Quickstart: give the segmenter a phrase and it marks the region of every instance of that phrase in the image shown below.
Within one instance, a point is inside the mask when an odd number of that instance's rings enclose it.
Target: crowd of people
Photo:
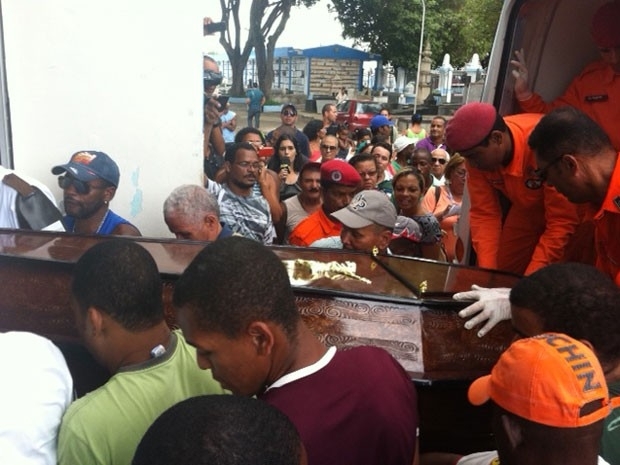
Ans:
[[[620,171],[617,121],[620,66],[620,1],[611,1],[595,12],[591,32],[602,59],[584,69],[558,101],[547,104],[528,88],[526,61],[521,51],[513,62],[516,96],[523,110],[541,112],[502,115],[488,103],[465,104],[449,119],[436,115],[426,129],[416,113],[402,135],[395,131],[388,109],[372,118],[369,129],[353,132],[337,124],[334,104],[324,106],[321,118],[298,130],[295,105],[283,105],[280,125],[265,135],[257,126],[264,97],[253,85],[248,94],[248,127],[237,131],[236,115],[213,98],[221,77],[215,61],[205,56],[204,185],[179,185],[163,204],[163,219],[176,238],[209,242],[176,281],[172,298],[179,329],[171,330],[165,321],[161,278],[152,256],[140,244],[121,237],[101,242],[84,253],[73,268],[71,298],[76,327],[87,349],[113,376],[102,386],[78,400],[72,399],[72,381],[62,354],[49,340],[23,332],[0,333],[0,349],[27,357],[0,356],[0,367],[9,375],[0,385],[0,459],[3,463],[72,464],[177,464],[210,463],[446,465],[547,463],[585,465],[620,464],[617,398],[620,380],[620,241]],[[490,374],[473,382],[468,393],[472,405],[491,402],[497,450],[463,456],[444,452],[419,454],[417,393],[404,369],[384,350],[370,346],[344,350],[324,345],[302,321],[284,264],[266,245],[345,248],[372,254],[403,254],[448,261],[459,260],[457,228],[466,187],[470,200],[468,219],[478,266],[525,275],[512,289],[472,288],[453,297],[471,303],[460,313],[466,329],[478,328],[480,338],[507,318],[520,337],[503,353]],[[2,168],[0,227],[61,230],[72,233],[137,237],[141,231],[109,208],[121,180],[117,163],[104,152],[83,149],[52,169],[63,192],[64,216],[48,188],[25,175]]]

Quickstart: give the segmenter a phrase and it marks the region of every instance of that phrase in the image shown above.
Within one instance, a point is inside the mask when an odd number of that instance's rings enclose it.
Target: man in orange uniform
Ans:
[[[320,209],[301,221],[289,235],[289,244],[300,246],[311,246],[316,240],[332,237],[339,237],[342,227],[341,223],[331,217],[332,213],[347,206],[361,186],[361,178],[356,169],[346,162],[339,159],[335,159],[321,164],[321,186],[323,198],[323,203]]]
[[[528,84],[528,72],[522,50],[516,53],[517,59],[511,62],[515,67],[513,74],[515,78],[515,94],[522,111],[546,113],[557,107],[570,105],[583,111],[603,128],[610,138],[616,150],[620,150],[620,131],[617,126],[620,119],[620,26],[620,1],[616,0],[605,4],[596,11],[591,21],[591,35],[599,51],[601,59],[589,64],[571,83],[562,96],[550,103],[545,103],[539,95],[532,92]]]
[[[588,217],[593,219],[596,254],[596,267],[609,276],[620,286],[620,164],[618,160],[619,154],[602,128],[584,113],[571,107],[566,107],[555,110],[541,120],[540,124],[531,134],[529,144],[536,154],[539,168],[538,173],[540,180],[548,185],[553,186],[573,203],[588,205]]]
[[[536,164],[533,153],[527,145],[527,139],[542,115],[534,114],[515,115],[502,118],[491,104],[473,102],[461,107],[450,121],[446,129],[447,144],[466,158],[469,168],[467,185],[471,200],[470,223],[473,246],[477,254],[479,266],[522,274],[529,274],[544,266],[564,258],[565,249],[579,222],[575,206],[550,186],[543,186],[535,175]],[[504,216],[500,198],[500,193],[511,202],[508,211]]]

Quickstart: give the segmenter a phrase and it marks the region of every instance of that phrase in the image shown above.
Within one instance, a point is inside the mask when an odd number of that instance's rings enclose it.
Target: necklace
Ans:
[[[102,227],[107,218],[109,213],[109,209],[107,209],[106,212],[98,226],[94,234],[99,234]],[[73,233],[75,233],[75,223],[74,221],[73,227],[71,231]]]

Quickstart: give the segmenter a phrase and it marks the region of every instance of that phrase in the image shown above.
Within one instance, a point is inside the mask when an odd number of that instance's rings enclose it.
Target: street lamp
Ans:
[[[413,113],[415,114],[417,109],[417,105],[419,88],[420,72],[422,52],[423,41],[425,20],[425,0],[420,0],[422,4],[422,14],[421,27],[419,48],[419,52],[418,61],[416,82],[415,87],[415,91],[414,106]]]

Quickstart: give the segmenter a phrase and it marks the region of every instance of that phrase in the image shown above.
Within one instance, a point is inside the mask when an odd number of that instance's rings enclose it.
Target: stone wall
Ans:
[[[318,95],[331,95],[337,93],[340,88],[343,87],[347,88],[350,97],[357,89],[359,80],[360,64],[360,60],[346,59],[312,58],[310,65],[310,93],[315,96]]]

